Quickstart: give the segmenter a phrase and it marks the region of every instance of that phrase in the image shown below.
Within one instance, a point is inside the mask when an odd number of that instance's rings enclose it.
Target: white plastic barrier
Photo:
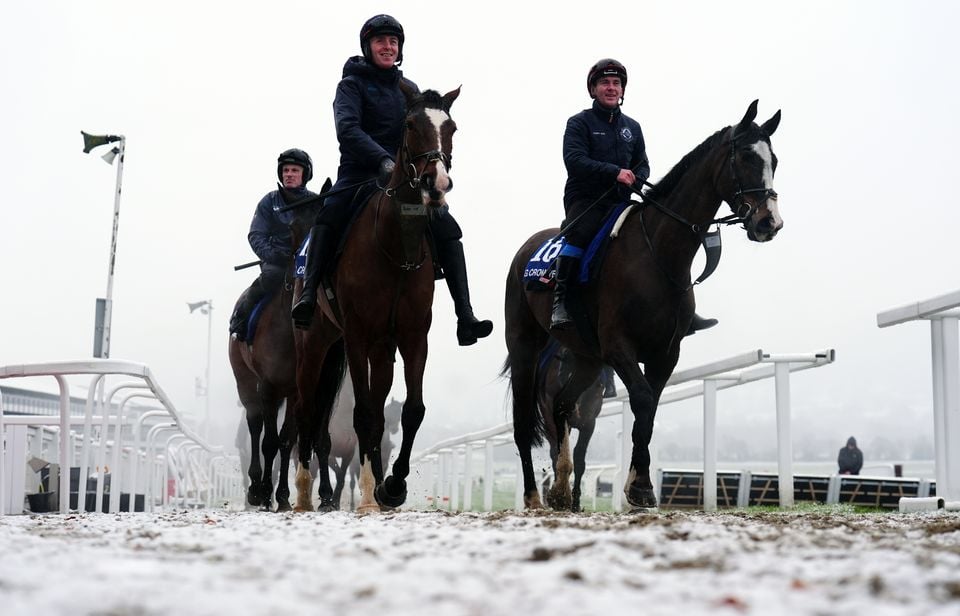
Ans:
[[[69,510],[70,490],[70,467],[79,465],[78,509],[85,509],[91,445],[96,445],[97,479],[94,510],[100,511],[103,502],[105,469],[111,468],[111,489],[107,511],[114,512],[120,510],[120,495],[126,485],[129,489],[128,511],[134,510],[138,487],[146,486],[146,510],[153,507],[153,492],[158,483],[165,483],[166,471],[157,474],[155,464],[162,457],[177,474],[173,477],[182,504],[201,503],[213,499],[213,485],[220,485],[217,500],[229,495],[227,490],[239,487],[239,467],[232,464],[214,464],[198,460],[190,454],[203,454],[208,460],[214,456],[226,458],[222,447],[213,447],[185,424],[147,366],[132,362],[103,359],[90,359],[25,365],[0,366],[0,378],[49,376],[57,381],[60,393],[60,411],[58,416],[5,415],[0,394],[0,438],[3,444],[0,459],[0,514],[23,512],[27,427],[58,426],[59,510],[63,514]],[[193,445],[180,465],[174,464],[170,440],[159,455],[151,438],[144,448],[139,440],[146,421],[159,418],[168,420],[165,427]],[[68,375],[92,375],[83,418],[70,414]],[[156,410],[131,410],[127,404],[135,398],[147,398],[159,404]],[[112,386],[106,390],[108,376],[136,377],[137,381]],[[149,470],[142,482],[139,472],[142,457]],[[207,475],[208,470],[212,473],[229,473],[237,476],[217,479]],[[79,455],[72,445],[76,437],[80,439]],[[98,437],[94,439],[94,424],[99,424]],[[122,391],[125,395],[118,403],[114,400]],[[122,455],[128,455],[127,465],[123,464]],[[168,494],[164,484],[162,495]],[[190,493],[194,498],[188,503]]]
[[[704,510],[717,509],[717,466],[716,433],[717,391],[774,377],[777,420],[778,468],[780,485],[793,485],[790,395],[790,373],[823,366],[835,362],[835,350],[829,349],[810,353],[774,355],[759,349],[700,366],[675,372],[661,397],[660,406],[700,396],[704,397]],[[411,474],[413,499],[408,500],[408,507],[416,508],[431,501],[438,507],[446,500],[452,510],[458,508],[460,474],[456,471],[459,457],[482,445],[485,453],[483,510],[492,509],[492,490],[494,479],[493,449],[496,445],[513,444],[513,427],[511,421],[489,429],[447,439],[413,455],[410,463],[421,467]],[[599,417],[620,415],[622,421],[617,450],[617,460],[612,504],[615,511],[623,507],[623,494],[620,488],[624,483],[632,449],[631,437],[633,416],[625,395],[605,402]],[[474,476],[472,463],[463,475],[464,495],[472,490]],[[522,509],[522,481],[518,462],[515,508]],[[791,507],[794,503],[793,490],[781,490],[780,506]],[[652,469],[655,465],[655,451],[651,450]],[[426,501],[420,500],[421,495],[427,495]]]
[[[948,502],[960,501],[960,350],[958,321],[960,313],[960,289],[940,296],[877,313],[877,326],[882,328],[918,320],[929,320],[931,331],[932,371],[936,478],[937,496]]]

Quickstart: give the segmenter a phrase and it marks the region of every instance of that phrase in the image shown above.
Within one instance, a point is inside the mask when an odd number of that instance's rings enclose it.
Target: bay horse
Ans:
[[[250,443],[249,453],[247,504],[266,510],[272,509],[274,466],[278,453],[280,457],[280,469],[276,489],[277,511],[290,511],[288,476],[290,454],[297,432],[292,412],[293,400],[297,392],[295,374],[296,361],[292,323],[289,317],[294,290],[293,275],[294,261],[291,257],[290,267],[280,291],[266,301],[261,310],[253,340],[241,341],[231,337],[228,344],[228,356],[235,379],[241,404],[244,408]],[[295,229],[316,217],[316,209],[307,207],[295,214],[291,227]],[[279,410],[284,401],[287,409],[282,427],[278,430]],[[322,190],[329,190],[331,183],[327,178]]]
[[[572,454],[572,469],[569,463],[571,459],[569,450],[561,453],[561,446],[569,448],[569,438],[562,439],[554,415],[556,399],[572,376],[573,353],[552,339],[539,357],[536,373],[536,411],[542,419],[554,473],[554,482],[547,496],[547,503],[555,510],[566,509],[575,512],[580,512],[581,483],[586,465],[586,453],[596,426],[596,421],[602,409],[604,390],[604,381],[600,377],[587,386],[577,399],[566,419],[569,428],[578,430],[577,442]],[[571,469],[574,473],[572,495],[569,485]]]
[[[553,294],[526,290],[522,279],[527,261],[547,240],[560,234],[560,229],[545,229],[527,240],[514,257],[505,286],[505,330],[513,403],[514,439],[519,451],[524,482],[524,502],[527,509],[543,507],[534,476],[530,447],[542,444],[544,424],[536,411],[535,381],[537,357],[551,335],[572,351],[574,362],[571,378],[555,398],[553,416],[561,441],[560,454],[569,456],[569,417],[579,396],[596,379],[604,363],[612,366],[626,387],[634,419],[629,473],[624,488],[627,502],[635,512],[657,508],[657,500],[650,477],[649,445],[660,394],[678,362],[681,342],[690,325],[695,306],[690,269],[696,253],[712,223],[742,224],[752,242],[771,241],[783,225],[772,184],[777,162],[769,139],[780,123],[780,110],[759,127],[755,122],[758,101],[753,101],[738,124],[720,129],[681,159],[660,182],[643,193],[643,205],[623,219],[617,238],[611,241],[597,281],[580,289],[583,318],[596,336],[585,340],[578,329],[548,333]],[[716,221],[715,217],[723,201],[729,203],[734,215]],[[569,468],[569,457],[561,463]],[[556,485],[568,488],[568,481]]]
[[[425,234],[429,215],[445,205],[445,193],[452,184],[447,173],[451,161],[452,137],[456,127],[448,112],[459,94],[459,88],[443,95],[429,89],[420,95],[401,85],[407,104],[400,149],[396,157],[396,165],[387,187],[372,194],[346,233],[341,254],[330,281],[338,309],[332,307],[325,293],[320,293],[310,329],[296,331],[298,401],[294,408],[298,428],[299,462],[296,481],[298,495],[295,510],[310,510],[308,465],[317,423],[329,423],[330,407],[316,407],[312,384],[326,363],[343,359],[329,350],[342,337],[355,397],[353,423],[358,439],[361,470],[359,514],[400,506],[407,497],[406,481],[414,439],[424,417],[423,379],[427,355],[427,337],[431,323],[434,285],[431,250]],[[380,452],[384,423],[384,404],[393,382],[395,356],[398,349],[403,360],[407,396],[402,409],[402,444],[390,476],[385,477]]]

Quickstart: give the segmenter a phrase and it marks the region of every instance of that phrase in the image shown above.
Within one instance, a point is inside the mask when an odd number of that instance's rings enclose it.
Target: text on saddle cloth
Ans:
[[[564,247],[566,240],[564,234],[549,239],[537,249],[529,260],[524,270],[523,280],[528,290],[545,290],[551,288],[554,284],[555,271],[554,262]],[[585,251],[581,260],[577,281],[582,284],[596,279],[611,238],[611,234],[625,210],[633,203],[625,202],[614,207],[609,213],[595,236]]]

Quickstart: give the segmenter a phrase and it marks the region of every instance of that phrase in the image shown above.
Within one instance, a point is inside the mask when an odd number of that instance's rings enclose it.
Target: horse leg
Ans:
[[[264,412],[264,432],[262,446],[263,460],[262,500],[261,509],[267,511],[271,510],[273,495],[273,466],[280,448],[280,439],[278,428],[279,408],[281,401],[277,396],[274,388],[266,383],[260,382],[260,395],[261,405]]]
[[[295,436],[295,425],[293,418],[292,400],[288,398],[286,404],[282,426],[280,432],[280,473],[276,490],[277,512],[290,511],[291,507],[289,500],[289,469],[291,453]]]
[[[262,502],[262,469],[260,461],[260,442],[263,429],[263,415],[258,402],[245,401],[247,423],[251,442],[251,457],[248,472],[250,483],[247,494],[247,502],[250,506],[259,507]]]
[[[359,475],[360,493],[360,501],[357,507],[357,513],[364,514],[379,512],[380,508],[375,499],[373,492],[378,482],[377,473],[381,473],[379,453],[379,438],[374,442],[370,436],[373,419],[371,409],[369,374],[369,353],[361,335],[347,350],[350,377],[354,388],[354,398],[353,423],[358,439],[360,471]]]
[[[557,433],[559,440],[559,452],[556,465],[555,481],[547,496],[548,504],[556,510],[571,510],[573,502],[570,484],[570,477],[574,469],[570,440],[570,419],[582,394],[596,379],[599,373],[599,366],[575,354],[574,359],[574,368],[570,378],[554,398],[554,422],[557,427]]]
[[[652,370],[652,364],[647,364],[648,374],[657,375],[656,380],[645,377],[638,364],[619,354],[606,361],[613,367],[624,383],[628,393],[631,410],[634,416],[634,422],[631,434],[633,445],[630,464],[624,488],[626,499],[634,512],[654,510],[657,506],[657,499],[650,476],[650,457],[649,448],[659,395],[666,381],[666,377],[659,376],[663,371]],[[657,384],[656,390],[652,385]]]
[[[586,455],[587,449],[595,428],[595,420],[588,420],[578,428],[578,438],[573,455],[574,477],[572,496],[571,511],[576,512],[581,511],[581,484],[586,465]]]
[[[330,512],[336,510],[330,478],[329,458],[332,447],[332,443],[329,431],[330,413],[323,413],[321,417],[321,423],[319,431],[315,439],[316,457],[319,463],[318,473],[319,479],[318,495],[320,499],[318,510],[322,512]]]
[[[391,470],[391,475],[387,477],[377,494],[378,500],[390,507],[398,507],[405,502],[407,495],[406,479],[410,471],[410,459],[415,440],[425,415],[425,405],[423,399],[423,381],[427,356],[427,337],[421,332],[411,332],[404,336],[400,336],[398,340],[400,351],[404,361],[404,378],[407,394],[401,410],[401,419],[402,435],[400,448]]]
[[[297,339],[297,356],[296,379],[298,394],[294,408],[294,414],[297,428],[298,466],[296,476],[297,497],[295,511],[309,511],[313,509],[311,490],[313,478],[310,472],[310,463],[317,431],[316,387],[329,344],[314,343],[314,329]],[[326,458],[321,462],[326,465]]]

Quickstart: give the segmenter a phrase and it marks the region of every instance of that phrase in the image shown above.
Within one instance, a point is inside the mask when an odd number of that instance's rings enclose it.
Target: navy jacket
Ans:
[[[293,251],[292,242],[292,234],[288,226],[294,216],[294,211],[278,212],[279,208],[287,205],[282,196],[280,190],[275,190],[266,194],[258,204],[248,234],[248,240],[253,251],[264,264],[280,265],[286,266]],[[316,194],[304,188],[288,190],[294,196],[296,201]]]
[[[399,150],[404,119],[406,114],[406,100],[398,86],[402,79],[414,92],[420,92],[416,84],[405,78],[397,67],[381,69],[371,65],[362,56],[354,56],[347,60],[343,68],[343,78],[338,84],[333,105],[336,130],[341,157],[338,172],[338,181],[345,178],[361,180],[376,176],[381,162],[386,158],[393,159]]]
[[[642,188],[642,182],[648,178],[650,171],[645,149],[645,143],[639,123],[622,113],[619,107],[609,111],[595,101],[592,108],[584,110],[568,119],[563,140],[563,158],[568,175],[564,195],[564,203],[568,208],[572,202],[588,199],[593,201],[615,184],[619,170],[623,168],[632,169],[636,177],[636,188]],[[607,195],[604,202],[620,202],[630,199],[631,193],[627,187],[617,184],[617,188]]]

